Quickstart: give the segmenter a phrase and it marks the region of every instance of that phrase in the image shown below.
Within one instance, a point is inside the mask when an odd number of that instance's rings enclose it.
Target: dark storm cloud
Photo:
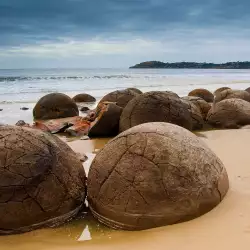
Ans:
[[[123,33],[138,35],[146,34],[153,37],[155,32],[180,27],[203,28],[221,26],[228,27],[229,30],[234,24],[240,27],[247,26],[250,18],[249,16],[250,0],[210,0],[206,1],[196,0],[87,0],[0,0],[0,42],[1,46],[8,45],[32,44],[41,41],[55,41],[63,37],[81,37],[81,39],[98,36],[105,36],[105,34],[116,36]]]

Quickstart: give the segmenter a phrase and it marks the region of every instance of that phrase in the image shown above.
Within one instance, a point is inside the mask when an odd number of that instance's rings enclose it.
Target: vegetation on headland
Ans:
[[[176,69],[180,68],[195,69],[250,69],[250,63],[249,61],[239,62],[241,61],[235,62],[230,62],[218,64],[214,63],[210,63],[202,62],[204,63],[190,62],[182,62],[170,63],[166,63],[158,61],[146,61],[148,62],[143,62],[135,65],[129,68],[135,69],[138,68],[167,68]]]

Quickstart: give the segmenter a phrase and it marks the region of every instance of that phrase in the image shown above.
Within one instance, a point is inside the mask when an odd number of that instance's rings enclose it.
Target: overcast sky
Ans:
[[[69,67],[87,68],[100,67],[127,67],[140,62],[150,60],[158,60],[166,62],[183,61],[200,61],[217,62],[245,60],[250,60],[250,0],[113,0],[0,0],[0,68]]]

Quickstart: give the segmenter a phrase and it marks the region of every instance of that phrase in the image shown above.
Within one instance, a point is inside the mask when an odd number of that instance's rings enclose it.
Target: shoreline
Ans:
[[[100,249],[106,250],[119,249],[141,249],[145,250],[155,248],[160,249],[166,249],[166,245],[169,249],[208,250],[212,248],[216,250],[226,249],[229,250],[237,248],[244,250],[249,248],[250,242],[250,216],[249,212],[250,208],[250,169],[248,165],[248,151],[250,134],[250,130],[211,130],[213,131],[199,132],[199,137],[215,152],[225,165],[230,179],[230,189],[224,200],[218,206],[208,213],[194,220],[179,224],[137,232],[114,231],[110,230],[101,232],[90,224],[88,226],[88,231],[92,230],[89,236],[93,239],[80,242],[76,241],[83,235],[87,233],[85,225],[85,220],[74,222],[57,229],[43,229],[21,235],[17,235],[1,237],[0,245],[0,249],[12,249],[27,250],[31,249],[44,250],[54,250],[65,249],[69,250],[82,249],[84,246],[91,250]],[[67,142],[69,146],[79,153],[91,154],[102,147],[108,139],[95,139],[97,140],[83,141],[78,140]]]

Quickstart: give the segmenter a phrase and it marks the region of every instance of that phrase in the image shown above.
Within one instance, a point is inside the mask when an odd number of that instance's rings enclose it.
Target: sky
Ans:
[[[154,60],[166,62],[192,61],[203,62],[250,61],[250,0],[113,0],[0,0],[0,68],[126,68],[140,62]]]

